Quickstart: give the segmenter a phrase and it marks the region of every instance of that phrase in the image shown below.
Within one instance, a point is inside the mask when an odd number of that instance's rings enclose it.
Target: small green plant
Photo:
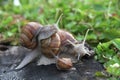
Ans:
[[[107,72],[113,76],[119,77],[120,75],[120,38],[116,39],[115,39],[108,42],[103,43],[99,43],[96,49],[96,53],[97,53],[95,57],[99,62],[103,63],[104,66]]]

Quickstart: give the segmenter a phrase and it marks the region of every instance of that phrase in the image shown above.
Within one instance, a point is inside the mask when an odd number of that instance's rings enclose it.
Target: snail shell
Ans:
[[[66,40],[69,40],[74,43],[77,42],[77,41],[72,34],[64,30],[60,30],[57,32],[60,37],[61,42],[61,46],[63,46],[68,44],[70,43]]]
[[[22,31],[20,37],[20,41],[21,45],[25,47],[30,49],[34,49],[37,45],[37,41],[32,41],[33,38],[37,30],[42,27],[42,25],[36,22],[30,22],[28,23],[24,26],[23,27],[21,31]]]
[[[41,41],[41,49],[43,54],[47,57],[52,58],[53,56],[51,53],[51,51],[55,54],[53,55],[57,55],[59,51],[60,45],[61,44],[59,35],[57,34],[58,33],[54,34],[50,37],[46,39],[42,40]]]
[[[51,58],[54,56],[51,54],[51,50],[54,54],[54,55],[58,55],[58,52],[61,50],[59,49],[68,44],[71,44],[66,40],[69,40],[73,42],[74,43],[78,41],[73,37],[73,35],[72,34],[66,31],[62,30],[58,30],[57,33],[54,34],[50,37],[46,39],[43,39],[41,42],[41,46],[42,50],[41,48],[43,54],[47,57]]]
[[[67,70],[71,68],[72,68],[73,65],[71,59],[69,58],[59,58],[56,63],[56,67],[60,70]]]

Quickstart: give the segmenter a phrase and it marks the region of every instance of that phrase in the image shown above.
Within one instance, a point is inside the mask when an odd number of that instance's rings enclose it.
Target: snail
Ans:
[[[68,70],[72,68],[73,66],[72,62],[70,58],[59,58],[56,63],[56,65],[57,69],[62,70]]]
[[[51,49],[53,53],[57,55],[59,51],[61,51],[62,46],[67,45],[65,44],[70,44],[70,43],[66,41],[69,40],[74,43],[78,41],[73,37],[73,35],[67,31],[60,29],[59,30],[58,24],[61,18],[62,14],[61,14],[59,18],[55,24],[51,25],[47,25],[44,27],[48,26],[46,27],[55,27],[57,30],[57,32],[50,37],[46,39],[41,40],[41,49],[43,54],[49,58],[53,58],[53,55],[51,53]],[[40,32],[39,30],[38,32]]]
[[[33,36],[33,38],[29,41],[34,42],[38,43],[37,44],[37,45],[31,48],[31,52],[27,55],[25,57],[21,62],[15,69],[18,70],[16,69],[21,69],[22,68],[29,63],[39,56],[41,56],[42,53],[41,50],[42,52],[41,47],[41,40],[49,38],[51,36],[57,32],[57,31],[56,27],[53,27],[49,26],[51,27],[48,26],[44,27],[40,26],[42,27],[38,28],[36,32],[34,33],[36,34],[32,34]],[[22,40],[20,41],[24,41],[26,40]],[[23,38],[21,39],[24,39],[24,35]],[[38,23],[37,26],[39,26]],[[29,27],[31,27],[30,24]],[[29,24],[32,22],[28,23]],[[35,35],[38,34],[40,35]],[[32,30],[34,30],[33,28]]]
[[[57,55],[56,55],[51,51],[50,51],[52,55],[53,55],[56,60],[56,66],[58,70],[68,70],[72,68],[73,66],[72,62],[70,58],[64,58],[66,57],[61,58]],[[58,54],[60,53],[59,51]]]
[[[90,56],[90,52],[91,53],[93,52],[88,48],[85,46],[85,42],[87,34],[88,34],[89,30],[87,31],[84,39],[82,43],[78,43],[78,41],[74,38],[72,34],[64,30],[59,29],[58,27],[58,23],[61,17],[61,15],[56,24],[43,26],[39,24],[36,25],[40,27],[35,28],[35,32],[32,37],[30,35],[30,39],[26,39],[31,41],[28,42],[31,44],[35,43],[32,48],[32,44],[31,47],[27,47],[30,45],[25,43],[24,36],[20,39],[22,39],[24,40],[21,40],[23,44],[23,45],[26,44],[24,45],[26,46],[24,47],[32,49],[31,51],[22,61],[15,69],[20,69],[22,68],[29,63],[39,56],[43,55],[49,58],[55,58],[56,60],[56,65],[58,69],[62,69],[67,70],[71,68],[72,66],[72,62],[70,58],[65,58],[64,56],[61,58],[58,57],[61,56],[63,54],[67,56],[68,55],[73,54],[77,55],[77,60],[79,60],[79,58],[87,54],[88,55]],[[72,47],[66,47],[66,45],[70,45]],[[27,35],[30,33],[24,34],[28,37]],[[30,24],[29,22],[28,24]],[[29,28],[28,29],[29,31]]]

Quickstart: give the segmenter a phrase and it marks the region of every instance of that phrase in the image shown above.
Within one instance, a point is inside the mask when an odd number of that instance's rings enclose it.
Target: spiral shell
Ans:
[[[73,65],[71,59],[69,58],[61,58],[57,60],[56,67],[60,70],[67,70],[71,68],[72,68]]]
[[[56,33],[54,34],[50,37],[41,41],[41,46],[42,50],[41,48],[43,54],[47,57],[52,58],[53,56],[51,52],[53,52],[56,56],[58,54],[61,42],[60,43],[60,38],[58,34]]]
[[[34,37],[37,30],[42,27],[42,25],[36,22],[30,22],[28,23],[24,26],[23,27],[21,31],[22,31],[20,37],[20,41],[21,45],[29,49],[34,49],[37,45],[37,41],[32,41],[33,37]]]
[[[70,43],[66,40],[69,40],[74,43],[78,41],[73,37],[73,35],[72,34],[64,30],[60,30],[57,32],[60,37],[61,42],[61,46],[63,46],[67,44],[68,44]]]

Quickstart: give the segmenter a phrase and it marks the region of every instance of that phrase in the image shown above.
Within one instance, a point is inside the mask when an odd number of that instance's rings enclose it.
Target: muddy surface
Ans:
[[[26,49],[24,49],[21,47],[13,46],[15,47],[8,47],[4,49],[0,50],[0,80],[105,80],[107,79],[97,77],[96,78],[95,73],[99,71],[103,71],[104,69],[102,65],[93,59],[93,57],[88,58],[84,58],[76,64],[74,64],[74,68],[75,66],[76,70],[63,71],[57,70],[57,69],[55,65],[55,64],[48,65],[36,66],[36,64],[37,63],[33,62],[29,64],[25,67],[23,69],[15,71],[10,71],[8,70],[14,69],[16,65],[18,65],[25,55],[25,54],[22,53],[26,53]]]

